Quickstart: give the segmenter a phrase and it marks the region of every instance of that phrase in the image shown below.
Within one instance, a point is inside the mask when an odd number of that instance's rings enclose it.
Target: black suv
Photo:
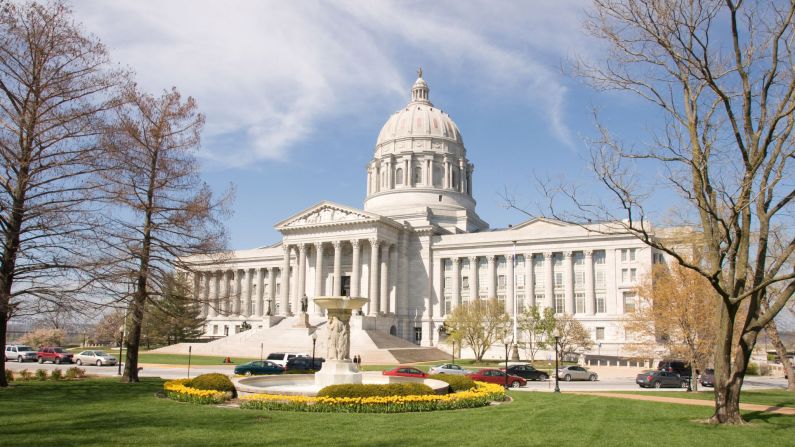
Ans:
[[[295,370],[311,370],[318,371],[320,370],[325,359],[320,357],[314,357],[314,366],[312,363],[313,358],[307,357],[295,357],[288,360],[286,364],[286,371]]]
[[[521,365],[513,365],[509,366],[507,371],[509,374],[518,376],[528,380],[538,381],[539,380],[544,381],[549,379],[549,376],[546,372],[537,370],[532,365],[519,364]]]
[[[658,363],[658,370],[678,373],[682,378],[688,378],[688,379],[692,377],[692,370],[689,364],[683,361],[679,360],[663,360]]]

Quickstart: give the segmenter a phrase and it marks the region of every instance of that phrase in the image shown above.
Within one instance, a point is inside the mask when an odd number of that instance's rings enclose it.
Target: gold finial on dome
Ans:
[[[418,78],[422,78],[422,69],[420,66],[417,71],[418,77]]]

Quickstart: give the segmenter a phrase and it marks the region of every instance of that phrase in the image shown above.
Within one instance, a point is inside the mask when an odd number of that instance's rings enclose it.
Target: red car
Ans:
[[[473,373],[466,375],[476,381],[492,383],[502,385],[506,384],[506,373],[497,369],[481,369]],[[514,388],[526,385],[527,381],[523,378],[518,376],[509,374],[507,377],[507,385]]]
[[[50,361],[56,364],[65,363],[72,363],[73,358],[73,354],[68,352],[62,348],[58,347],[41,347],[37,353],[37,357],[38,363],[42,363]]]
[[[421,378],[427,378],[428,374],[416,368],[410,367],[401,366],[390,370],[381,372],[383,375],[392,376],[408,377]]]

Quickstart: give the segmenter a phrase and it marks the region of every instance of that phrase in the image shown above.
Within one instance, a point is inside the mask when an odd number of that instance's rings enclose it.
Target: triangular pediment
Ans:
[[[375,222],[381,220],[381,216],[353,208],[331,202],[321,202],[275,225],[276,230],[289,229],[340,224],[352,223]]]
[[[518,230],[522,229],[529,230],[538,231],[546,229],[558,229],[572,225],[557,220],[540,217],[536,217],[526,221],[520,224],[513,227],[512,230]]]

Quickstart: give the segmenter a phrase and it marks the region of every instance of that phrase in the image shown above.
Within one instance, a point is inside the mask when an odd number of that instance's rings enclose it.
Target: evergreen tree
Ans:
[[[152,342],[168,344],[173,344],[196,338],[203,335],[205,320],[201,315],[201,306],[191,297],[191,288],[185,279],[183,275],[175,275],[171,274],[166,277],[163,290],[159,297],[150,296],[150,301],[147,306],[149,314],[145,319],[144,330],[144,337],[147,342]]]

